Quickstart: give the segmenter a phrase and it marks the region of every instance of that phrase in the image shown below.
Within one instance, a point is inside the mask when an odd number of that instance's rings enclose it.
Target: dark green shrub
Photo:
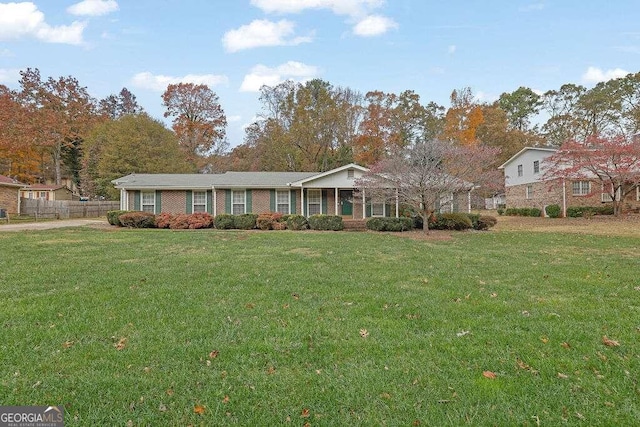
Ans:
[[[462,213],[444,213],[442,214],[437,214],[430,219],[429,228],[437,230],[464,230],[472,228],[472,223],[470,218],[466,214]]]
[[[567,217],[579,217],[597,215],[613,215],[613,205],[604,205],[602,206],[573,206],[567,208]]]
[[[381,218],[375,217],[369,219],[366,224],[367,228],[374,231],[390,231],[394,232],[407,231],[412,229],[414,222],[413,218],[404,217],[396,218],[389,218],[391,217]]]
[[[309,224],[308,223],[307,218],[302,215],[293,214],[288,216],[286,223],[288,229],[293,230],[305,230],[309,228]]]
[[[477,227],[479,227],[478,223],[480,216],[479,214],[465,213],[469,218],[471,220],[473,229],[478,230],[479,228]]]
[[[257,215],[255,214],[242,214],[234,216],[234,228],[245,230],[255,229],[256,225]]]
[[[505,209],[503,208],[498,208],[497,211],[498,215],[502,216],[505,212]]]
[[[314,230],[318,230],[339,231],[344,229],[343,220],[341,216],[332,215],[316,214],[318,215],[313,215],[308,218],[309,227]]]
[[[155,228],[155,215],[148,212],[141,212],[131,212],[125,213],[119,216],[119,221],[124,227],[137,228]]]
[[[497,220],[494,216],[481,215],[478,220],[477,224],[474,228],[474,229],[479,230],[487,230],[497,224]]]
[[[107,212],[107,219],[109,224],[111,225],[118,226],[122,226],[122,225],[119,220],[119,217],[124,214],[132,211],[122,210],[113,210]]]
[[[505,212],[506,216],[518,216],[537,217],[541,216],[542,211],[538,208],[507,208]]]
[[[214,219],[214,227],[217,229],[233,229],[234,227],[234,216],[230,214],[218,214]]]
[[[545,212],[548,217],[553,218],[558,218],[562,215],[561,214],[562,211],[560,206],[556,204],[551,204],[553,205],[547,205],[545,208]]]

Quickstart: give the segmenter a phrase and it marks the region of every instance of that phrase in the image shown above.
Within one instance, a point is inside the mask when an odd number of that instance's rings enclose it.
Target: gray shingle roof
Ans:
[[[304,179],[319,174],[316,172],[227,172],[223,174],[131,174],[112,181],[116,188],[135,189],[208,189],[213,187],[220,188],[268,188],[287,187],[288,183]]]

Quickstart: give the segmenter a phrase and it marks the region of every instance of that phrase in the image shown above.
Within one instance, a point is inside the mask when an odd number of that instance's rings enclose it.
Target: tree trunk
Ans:
[[[423,231],[425,234],[429,234],[429,219],[431,216],[432,212],[428,210],[423,210],[422,214],[423,224]]]
[[[53,149],[52,155],[52,159],[54,164],[55,178],[55,184],[60,186],[61,182],[61,174],[62,152],[62,144],[56,144]]]

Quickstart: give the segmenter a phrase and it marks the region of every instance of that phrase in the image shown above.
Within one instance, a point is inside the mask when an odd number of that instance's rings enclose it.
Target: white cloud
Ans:
[[[286,14],[299,13],[309,9],[319,10],[324,9],[328,9],[337,15],[348,16],[351,23],[355,23],[353,29],[353,33],[359,36],[368,37],[382,34],[393,28],[397,28],[398,24],[390,18],[379,15],[371,15],[372,11],[381,7],[385,4],[385,0],[251,0],[251,4],[259,8],[266,13],[273,13]]]
[[[67,8],[67,12],[74,15],[99,16],[120,10],[118,4],[115,0],[84,0]]]
[[[20,79],[21,77],[19,73],[20,70],[16,69],[0,69],[0,83],[17,83]]]
[[[231,30],[224,34],[222,41],[224,46],[227,51],[232,52],[257,47],[291,45],[296,45],[311,41],[311,37],[296,37],[290,38],[294,33],[295,24],[287,20],[281,20],[277,22],[273,22],[268,20],[254,20],[250,24],[242,26],[236,30]]]
[[[490,103],[495,101],[499,99],[499,96],[494,94],[488,93],[482,91],[478,91],[475,95],[475,99],[479,102],[485,102]]]
[[[0,3],[0,41],[6,40],[17,39],[24,37],[34,37],[39,40],[51,43],[61,43],[78,45],[82,43],[82,36],[86,23],[76,21],[67,26],[52,26],[46,23],[44,14],[38,10],[37,6],[30,2],[23,2],[19,3]]]
[[[536,3],[532,3],[527,5],[522,6],[519,10],[522,12],[530,12],[542,10],[546,7],[544,3],[540,2]]]
[[[213,86],[228,83],[228,78],[223,75],[211,75],[213,74],[197,75],[190,74],[182,77],[177,77],[161,75],[155,75],[149,72],[142,72],[133,76],[131,83],[138,88],[161,92],[165,91],[169,84],[187,83],[200,84],[204,84],[208,86]]]
[[[397,23],[391,19],[380,15],[370,15],[358,22],[353,29],[354,34],[365,37],[375,36],[386,33],[389,29],[394,29],[398,27]]]
[[[329,9],[334,13],[339,15],[358,16],[362,16],[367,14],[371,10],[382,6],[386,2],[383,0],[251,0],[251,4],[259,8],[267,13],[299,13],[307,9]]]
[[[253,67],[250,73],[245,76],[240,88],[241,92],[258,92],[263,85],[274,86],[287,80],[293,80],[303,82],[311,79],[315,77],[320,73],[317,67],[308,65],[294,61],[289,61],[274,68],[260,64]]]
[[[625,70],[618,68],[606,70],[601,69],[596,67],[590,66],[584,74],[583,73],[582,79],[584,83],[597,83],[619,78],[625,77],[629,72]]]
[[[447,50],[450,55],[452,55],[456,52],[457,48],[457,46],[455,45],[450,45]]]

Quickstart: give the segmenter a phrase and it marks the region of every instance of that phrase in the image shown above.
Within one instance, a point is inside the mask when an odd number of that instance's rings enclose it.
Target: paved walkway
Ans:
[[[0,232],[9,231],[40,230],[53,229],[58,228],[94,225],[106,225],[107,223],[106,219],[93,218],[91,219],[80,219],[58,220],[40,222],[20,223],[12,224],[14,223],[4,224],[0,223]]]

